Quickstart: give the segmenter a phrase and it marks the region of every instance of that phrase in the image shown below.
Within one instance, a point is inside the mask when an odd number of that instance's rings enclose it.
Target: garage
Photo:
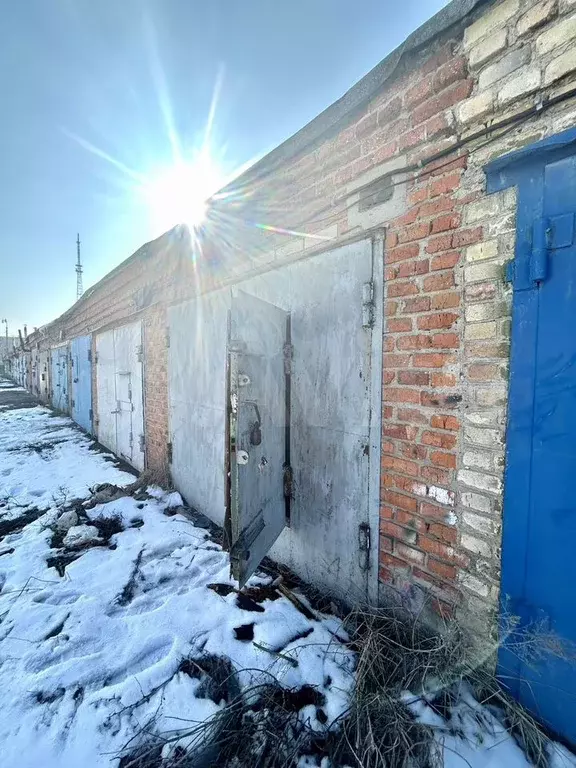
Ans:
[[[365,239],[284,266],[169,309],[169,421],[173,480],[188,502],[227,529],[235,576],[243,583],[267,554],[287,565],[307,581],[350,599],[376,599],[377,582],[382,328],[381,280],[374,279],[382,273],[382,240]]]
[[[71,415],[75,422],[88,432],[92,432],[92,374],[91,335],[74,338],[70,343],[71,364]]]
[[[143,470],[145,465],[144,416],[143,406],[142,337],[141,322],[136,322],[97,335],[96,340],[97,405],[98,410],[97,433],[99,441],[124,459],[136,469]]]
[[[55,409],[64,412],[69,412],[69,360],[68,345],[64,344],[51,349],[51,382],[52,404]]]

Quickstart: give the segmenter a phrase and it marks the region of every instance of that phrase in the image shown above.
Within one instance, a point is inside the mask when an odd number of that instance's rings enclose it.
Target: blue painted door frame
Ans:
[[[88,432],[92,433],[92,372],[91,335],[74,338],[71,343],[71,414],[74,421]]]
[[[486,168],[488,193],[516,185],[518,192],[516,253],[506,272],[513,288],[512,332],[502,547],[502,611],[519,617],[521,630],[531,627],[543,633],[551,631],[569,643],[576,643],[576,413],[576,129],[572,129],[493,162]],[[513,648],[522,635],[513,632],[505,641],[498,658],[501,682],[551,730],[576,746],[576,666],[546,651],[535,666],[527,664]]]

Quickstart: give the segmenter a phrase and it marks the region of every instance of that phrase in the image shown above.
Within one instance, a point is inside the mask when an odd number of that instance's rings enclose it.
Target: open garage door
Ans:
[[[142,356],[143,358],[141,322],[137,322],[99,334],[96,338],[98,433],[98,440],[141,472],[144,468],[145,458]]]

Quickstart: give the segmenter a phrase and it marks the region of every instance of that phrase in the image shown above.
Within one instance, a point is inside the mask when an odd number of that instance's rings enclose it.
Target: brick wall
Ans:
[[[145,319],[146,431],[149,464],[162,468],[167,434],[165,304],[338,244],[386,226],[384,310],[383,413],[381,493],[380,580],[415,598],[421,587],[445,607],[461,603],[485,611],[498,597],[511,295],[504,278],[503,262],[513,257],[516,201],[513,190],[487,197],[483,167],[492,158],[576,124],[576,102],[573,98],[501,130],[496,124],[573,87],[576,64],[576,0],[505,0],[481,7],[473,17],[443,33],[425,49],[404,58],[379,92],[334,130],[267,175],[249,174],[236,184],[235,194],[216,200],[195,261],[188,246],[173,259],[174,243],[165,239],[151,247],[147,256],[119,271],[52,329],[65,326],[67,338],[120,322],[136,311]],[[368,208],[361,203],[381,178],[391,178],[390,197]],[[290,231],[265,231],[253,223]],[[143,295],[151,304],[139,310]]]

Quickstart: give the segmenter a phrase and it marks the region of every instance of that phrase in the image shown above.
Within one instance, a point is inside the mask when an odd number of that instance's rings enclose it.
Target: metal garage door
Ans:
[[[573,483],[576,472],[576,161],[576,131],[554,138],[535,146],[535,153],[491,181],[495,189],[513,184],[518,186],[517,251],[509,273],[514,289],[509,414],[507,438],[502,565],[502,591],[504,608],[519,617],[521,629],[534,625],[540,633],[553,632],[573,646],[576,642],[576,612],[574,602],[576,567],[573,535],[576,530],[576,500]],[[508,645],[503,648],[500,659],[503,679],[517,697],[546,724],[576,746],[576,666],[543,646],[537,660],[525,660]]]
[[[144,420],[143,397],[142,344],[141,322],[137,322],[100,334],[96,338],[98,433],[98,440],[139,470],[144,470]]]
[[[92,373],[91,350],[91,336],[76,337],[71,342],[71,415],[75,422],[88,432],[92,432]]]
[[[290,315],[292,351],[291,370],[290,460],[293,481],[289,523],[269,553],[309,581],[351,599],[376,598],[379,477],[381,350],[381,307],[380,288],[381,250],[367,239],[290,265],[238,284],[248,303],[238,327],[240,334],[255,322],[266,340],[266,324],[261,322],[259,298]],[[221,290],[169,309],[169,398],[173,480],[190,503],[217,522],[224,523],[226,496],[226,477],[223,460],[226,446],[226,418],[227,314],[232,305],[230,290]],[[268,457],[257,446],[246,467],[268,467]],[[276,411],[284,417],[282,396],[278,393]],[[251,559],[259,540],[249,548]],[[264,423],[263,413],[254,420]]]
[[[62,345],[51,350],[51,382],[52,404],[55,409],[64,412],[68,412],[69,408],[68,378],[69,372],[68,366],[69,362],[68,345]]]

